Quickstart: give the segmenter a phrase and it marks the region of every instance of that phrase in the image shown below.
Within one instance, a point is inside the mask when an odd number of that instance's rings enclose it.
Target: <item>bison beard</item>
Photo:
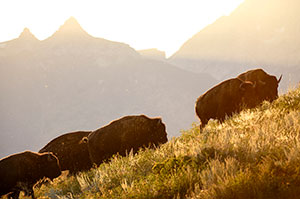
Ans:
[[[1,183],[0,192],[0,196],[7,194],[9,194],[9,197],[18,198],[20,191],[24,191],[26,195],[30,195],[33,199],[34,197],[33,187],[36,182],[45,177],[50,178],[51,180],[59,176],[61,173],[58,159],[51,153],[43,153],[41,154],[28,151],[23,152],[9,156],[0,160],[0,185]]]
[[[143,115],[137,116],[127,116],[120,119],[116,120],[105,126],[91,133],[88,137],[88,146],[90,157],[93,163],[98,165],[111,157],[115,154],[119,154],[124,156],[133,149],[134,154],[142,147],[147,147],[150,145],[158,145],[167,142],[167,134],[165,130],[165,126],[162,122],[160,118],[149,118]]]
[[[248,81],[243,81],[237,78],[233,78],[225,81],[217,85],[209,90],[198,98],[196,104],[195,109],[196,113],[199,118],[201,122],[200,129],[202,129],[208,122],[211,118],[219,120],[221,122],[223,122],[226,116],[231,116],[235,113],[239,112],[244,108],[250,108],[254,107],[257,103],[255,96],[255,88],[256,84]]]

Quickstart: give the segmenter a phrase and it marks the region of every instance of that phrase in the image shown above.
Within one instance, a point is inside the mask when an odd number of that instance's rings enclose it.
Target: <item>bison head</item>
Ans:
[[[152,119],[152,128],[151,132],[152,132],[151,138],[151,142],[156,145],[162,144],[167,142],[168,141],[167,136],[165,124],[162,122],[161,118],[154,118],[156,119]]]
[[[253,69],[255,70],[250,70],[246,72],[239,75],[238,78],[244,81],[248,81],[255,82],[256,84],[256,97],[259,101],[259,103],[263,102],[265,100],[272,102],[274,100],[278,98],[278,85],[281,80],[282,76],[282,74],[278,80],[274,75],[270,75],[263,70],[261,69]]]
[[[51,152],[44,152],[46,153],[42,153],[41,158],[43,163],[42,166],[43,167],[42,169],[44,172],[45,176],[51,179],[52,180],[60,175],[61,175],[61,171],[58,158]]]
[[[278,80],[275,76],[267,75],[269,76],[265,76],[262,80],[258,80],[258,82],[257,93],[261,101],[262,101],[266,100],[271,102],[276,99],[278,98],[278,86],[281,80],[282,76],[282,74]]]

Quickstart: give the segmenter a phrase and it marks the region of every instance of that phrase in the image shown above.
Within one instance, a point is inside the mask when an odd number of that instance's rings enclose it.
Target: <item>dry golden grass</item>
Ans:
[[[103,164],[99,167],[75,176],[59,178],[52,183],[35,189],[36,196],[40,198],[192,198],[215,199],[220,198],[224,199],[235,198],[299,198],[300,189],[300,87],[287,93],[272,103],[265,103],[256,109],[246,110],[239,114],[227,119],[223,124],[211,120],[202,133],[199,132],[198,124],[194,124],[190,130],[184,131],[180,137],[174,138],[167,143],[156,149],[146,149],[135,155],[131,153],[126,157],[113,157],[109,163]]]

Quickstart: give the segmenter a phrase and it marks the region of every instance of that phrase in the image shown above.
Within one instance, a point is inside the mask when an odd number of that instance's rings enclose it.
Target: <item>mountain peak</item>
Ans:
[[[62,29],[71,29],[75,30],[78,29],[82,29],[82,28],[78,22],[74,17],[70,17],[70,18],[66,20],[64,24],[59,28]]]
[[[26,40],[38,40],[30,31],[28,28],[24,28],[23,32],[20,34],[19,39]]]
[[[72,36],[76,36],[83,35],[87,36],[88,34],[81,26],[78,22],[74,17],[70,17],[70,18],[66,20],[64,24],[61,26],[60,27],[54,34],[55,35],[68,36],[66,37]]]

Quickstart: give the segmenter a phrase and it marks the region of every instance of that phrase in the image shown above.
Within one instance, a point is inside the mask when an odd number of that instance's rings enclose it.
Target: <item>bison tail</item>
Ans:
[[[80,140],[79,144],[87,144],[88,142],[88,137],[84,137]]]

